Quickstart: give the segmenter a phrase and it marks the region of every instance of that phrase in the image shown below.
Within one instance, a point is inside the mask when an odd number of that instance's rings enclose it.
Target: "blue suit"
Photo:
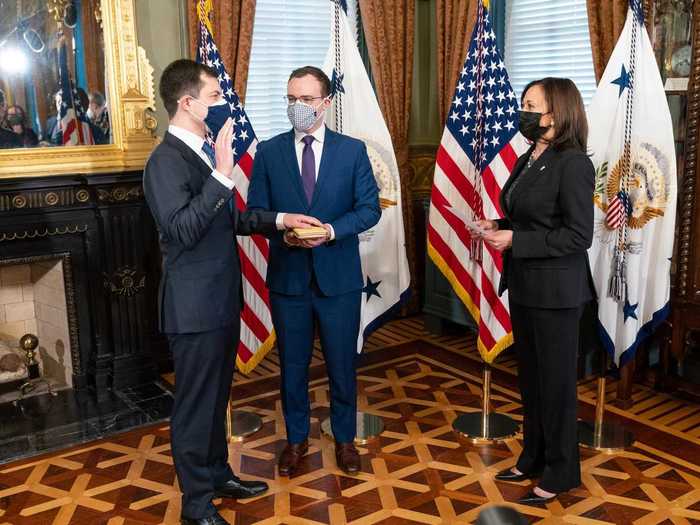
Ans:
[[[267,277],[272,309],[272,318],[277,336],[282,368],[282,397],[288,440],[292,444],[301,442],[308,437],[310,414],[308,391],[308,369],[313,348],[314,328],[318,326],[330,381],[331,397],[331,419],[334,436],[339,443],[352,442],[355,436],[356,419],[356,386],[355,363],[363,284],[358,235],[376,224],[381,214],[377,187],[364,143],[327,129],[314,193],[310,205],[305,195],[295,151],[293,130],[282,134],[258,145],[248,197],[248,210],[277,211],[310,215],[334,227],[335,240],[313,249],[286,246],[282,231],[270,235],[270,255]]]

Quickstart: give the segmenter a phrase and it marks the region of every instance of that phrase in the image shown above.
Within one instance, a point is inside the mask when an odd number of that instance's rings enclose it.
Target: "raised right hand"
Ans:
[[[231,178],[233,174],[234,163],[232,142],[233,138],[233,121],[230,117],[224,124],[218,134],[215,144],[215,152],[216,170],[225,176]]]

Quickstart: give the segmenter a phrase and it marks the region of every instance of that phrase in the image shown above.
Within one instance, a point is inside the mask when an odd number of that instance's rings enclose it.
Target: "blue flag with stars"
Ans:
[[[651,44],[644,25],[644,16],[640,0],[631,0],[626,23],[588,109],[589,131],[588,148],[597,171],[594,194],[595,232],[589,256],[598,297],[599,334],[603,345],[620,367],[633,356],[637,348],[668,315],[670,288],[670,261],[673,249],[676,205],[676,162],[672,123],[664,89]]]

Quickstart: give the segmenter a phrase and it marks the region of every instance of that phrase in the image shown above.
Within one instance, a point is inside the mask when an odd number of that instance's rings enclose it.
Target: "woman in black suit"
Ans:
[[[593,208],[594,168],[586,153],[588,129],[584,107],[579,91],[570,79],[545,78],[526,85],[521,102],[520,131],[533,145],[519,158],[501,194],[500,203],[506,218],[479,222],[486,231],[484,241],[504,254],[504,264],[499,293],[507,289],[519,372],[518,376],[524,411],[523,434],[523,450],[515,467],[498,473],[496,479],[515,482],[539,476],[539,484],[519,502],[540,504],[581,484],[577,432],[576,370],[580,320],[584,304],[595,297],[586,251],[591,244],[593,233]]]

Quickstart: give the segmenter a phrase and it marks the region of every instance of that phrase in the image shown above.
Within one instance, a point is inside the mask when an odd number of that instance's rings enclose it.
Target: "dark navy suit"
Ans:
[[[203,518],[214,514],[215,509],[211,502],[215,488],[234,477],[229,465],[224,423],[234,368],[236,347],[239,337],[241,300],[241,273],[234,235],[276,232],[275,213],[258,211],[239,214],[229,203],[233,193],[211,175],[212,169],[187,144],[168,132],[148,160],[144,176],[145,197],[158,226],[163,262],[159,295],[160,329],[167,334],[175,365],[176,392],[171,424],[171,439],[174,462],[183,496],[182,514],[190,518]]]
[[[287,246],[280,231],[270,236],[270,255],[267,277],[272,309],[272,318],[278,340],[282,369],[282,397],[288,441],[294,445],[306,439],[309,432],[310,410],[308,391],[308,370],[313,348],[314,328],[318,326],[330,382],[332,430],[337,441],[345,443],[354,441],[356,429],[356,386],[355,363],[363,284],[358,235],[376,224],[381,214],[377,188],[364,143],[326,129],[320,165],[312,199],[309,203],[304,191],[295,150],[295,135],[291,130],[260,144],[257,151],[247,200],[249,210],[273,210],[310,215],[332,226],[335,233],[334,240],[313,249]]]

